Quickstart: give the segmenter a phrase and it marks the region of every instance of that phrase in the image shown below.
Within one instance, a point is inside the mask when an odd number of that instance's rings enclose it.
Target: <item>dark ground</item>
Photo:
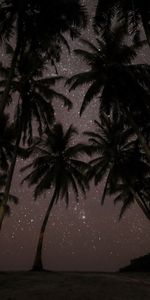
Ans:
[[[0,300],[59,300],[57,299],[66,300],[73,300],[77,299],[88,300],[135,300],[150,300],[150,273],[96,273],[62,272],[0,272]]]

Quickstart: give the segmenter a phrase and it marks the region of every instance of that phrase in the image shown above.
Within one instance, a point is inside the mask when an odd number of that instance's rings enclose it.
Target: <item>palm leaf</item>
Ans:
[[[123,193],[121,193],[121,194],[117,196],[114,200],[114,204],[115,203],[122,201],[123,203],[121,210],[120,211],[119,218],[120,220],[128,208],[130,208],[130,207],[133,203],[133,197],[130,193],[130,195],[126,195]]]
[[[99,54],[99,49],[92,43],[89,41],[85,39],[81,38],[80,40],[84,45],[89,47],[92,51],[92,52],[96,52],[97,53],[98,52]]]
[[[69,85],[70,85],[70,87],[69,91],[76,89],[76,87],[81,86],[85,84],[93,82],[93,81],[95,77],[95,72],[89,71],[81,73],[80,73],[73,76],[66,81],[66,84]]]
[[[95,96],[100,93],[101,89],[101,84],[100,86],[99,82],[96,82],[92,84],[86,93],[80,110],[80,114],[81,116],[83,112],[87,106],[93,98]]]
[[[96,58],[96,54],[94,57],[93,53],[91,53],[85,50],[79,49],[75,49],[74,52],[77,56],[82,57],[83,61],[86,62],[90,67],[95,60]]]

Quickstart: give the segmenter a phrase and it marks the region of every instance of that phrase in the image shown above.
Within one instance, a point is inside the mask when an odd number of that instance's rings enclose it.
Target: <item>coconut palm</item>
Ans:
[[[85,177],[86,172],[89,167],[88,164],[82,161],[78,158],[81,154],[83,152],[81,144],[76,144],[72,143],[72,139],[75,134],[77,134],[77,130],[72,126],[70,126],[65,133],[61,124],[55,124],[52,130],[47,129],[45,133],[42,138],[35,141],[34,150],[34,158],[32,163],[22,169],[25,170],[31,169],[29,174],[23,179],[28,181],[29,185],[35,185],[34,195],[35,199],[46,191],[50,189],[52,190],[52,196],[41,227],[35,258],[33,266],[33,270],[43,270],[42,257],[41,259],[43,243],[44,235],[50,214],[53,207],[57,202],[59,198],[63,198],[68,207],[69,201],[69,187],[74,193],[78,202],[79,196],[79,189],[85,194],[87,185],[86,176]]]
[[[66,41],[62,34],[65,32],[69,32],[72,37],[76,36],[78,32],[81,28],[86,26],[87,20],[87,16],[84,7],[81,5],[80,0],[71,0],[67,1],[59,0],[55,1],[41,0],[36,1],[26,0],[21,1],[15,0],[2,0],[0,4],[0,39],[10,43],[12,36],[16,42],[14,53],[12,58],[6,85],[0,104],[0,113],[2,113],[6,105],[7,99],[9,95],[11,83],[17,63],[22,58],[22,54],[27,49],[31,52],[41,53],[49,58],[51,56],[53,62],[53,57],[56,58],[57,54],[61,50],[59,46],[61,42],[65,43],[67,45]],[[55,54],[53,49],[57,50]]]
[[[125,1],[119,0],[107,0],[109,1],[102,0],[98,0],[95,17],[94,20],[94,27],[97,28],[99,27],[102,31],[105,31],[110,28],[113,19],[114,19],[115,16],[119,22],[121,21],[133,31],[137,30],[138,29],[141,22],[148,42],[150,46],[150,23],[149,25],[150,19],[150,5],[149,1],[145,0],[123,0]]]
[[[70,91],[80,86],[87,84],[89,85],[85,94],[81,108],[80,115],[93,98],[98,97],[100,101],[100,111],[105,111],[108,115],[113,107],[116,111],[122,111],[132,125],[140,141],[149,160],[150,160],[150,150],[145,140],[144,135],[142,135],[136,123],[135,115],[139,114],[143,114],[144,118],[149,122],[150,111],[149,102],[149,88],[150,84],[149,80],[150,76],[150,67],[147,65],[131,64],[137,55],[137,50],[143,46],[144,41],[134,40],[131,45],[127,45],[125,41],[125,34],[123,26],[119,26],[106,33],[101,39],[97,39],[97,46],[88,41],[82,40],[84,45],[88,46],[90,51],[79,49],[75,50],[75,53],[87,63],[89,70],[82,72],[71,77],[67,82],[70,86]]]
[[[43,131],[49,125],[53,123],[54,119],[54,110],[52,104],[53,98],[57,98],[61,100],[69,108],[73,107],[71,101],[65,96],[58,92],[52,88],[56,82],[61,80],[63,78],[59,76],[46,77],[44,78],[42,77],[43,71],[43,66],[38,58],[33,59],[32,55],[27,54],[22,61],[11,84],[11,89],[10,93],[11,97],[18,92],[19,96],[19,100],[15,115],[16,130],[15,135],[15,142],[13,154],[7,177],[4,194],[3,204],[6,205],[7,203],[10,191],[12,179],[16,162],[17,157],[21,140],[25,143],[27,140],[28,144],[32,144],[33,132],[33,125],[35,131],[36,125],[40,136]],[[5,79],[0,81],[1,91],[5,85],[6,80]],[[7,69],[5,69],[5,73],[3,73],[7,78]],[[4,218],[0,218],[0,222],[1,224]]]
[[[127,127],[122,118],[107,117],[104,113],[101,117],[101,122],[95,121],[96,131],[86,132],[85,133],[89,138],[89,143],[86,147],[88,151],[95,155],[95,158],[90,161],[91,168],[88,175],[89,179],[94,178],[96,185],[105,179],[105,185],[101,201],[103,205],[106,194],[115,195],[115,202],[122,201],[123,205],[121,211],[120,218],[125,211],[135,200],[148,219],[150,219],[150,211],[148,194],[149,188],[145,183],[145,181],[149,181],[150,177],[150,167],[141,154],[138,141],[131,128]]]
[[[143,68],[143,80],[145,79],[144,72],[144,66],[143,64],[140,70],[140,65],[131,65],[132,61],[137,57],[137,50],[143,47],[144,41],[138,41],[128,45],[125,41],[126,34],[122,26],[116,26],[105,35],[99,39],[97,37],[97,46],[90,42],[86,40],[81,39],[82,45],[89,47],[89,52],[88,50],[78,49],[74,50],[75,54],[81,58],[86,62],[89,69],[87,71],[73,75],[70,79],[67,80],[67,84],[70,85],[70,90],[72,90],[79,86],[86,84],[90,84],[84,97],[84,100],[81,107],[80,113],[81,115],[86,107],[95,96],[98,96],[102,101],[106,92],[107,94],[110,88],[114,87],[116,90],[116,85],[119,85],[124,78],[130,75],[129,79],[133,82],[134,74],[128,72],[130,71],[135,72],[137,76],[139,70],[140,76]],[[150,73],[150,71],[147,65],[145,65],[146,71]],[[103,101],[100,105],[103,105]],[[114,80],[118,80],[117,82]]]
[[[33,122],[37,121],[39,134],[41,134],[43,130],[48,125],[52,124],[54,120],[54,112],[53,103],[54,99],[60,100],[68,109],[72,109],[72,102],[66,96],[54,89],[55,85],[64,79],[62,76],[55,76],[57,75],[49,76],[43,76],[43,74],[46,70],[44,63],[44,60],[40,57],[33,57],[33,54],[26,53],[20,64],[12,82],[11,89],[10,93],[11,97],[17,92],[19,93],[19,107],[22,131],[23,135],[23,141],[25,142],[28,135],[28,142],[32,144],[33,128]],[[5,82],[2,82],[2,85],[5,85]]]

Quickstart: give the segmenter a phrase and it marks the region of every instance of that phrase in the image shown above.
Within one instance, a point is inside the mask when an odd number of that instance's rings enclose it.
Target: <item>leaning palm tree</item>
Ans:
[[[102,0],[98,0],[95,17],[94,20],[94,27],[96,28],[100,28],[100,30],[105,31],[109,28],[111,24],[114,17],[117,17],[117,21],[123,21],[124,24],[130,28],[131,28],[132,32],[137,30],[138,29],[141,22],[149,45],[150,47],[150,5],[149,1],[145,0],[123,0],[125,1],[119,0],[107,0],[109,1]]]
[[[145,140],[144,135],[142,135],[135,121],[134,116],[141,112],[145,115],[147,122],[149,122],[150,110],[149,102],[150,70],[149,65],[132,64],[132,62],[137,56],[137,50],[143,46],[144,41],[134,40],[131,45],[127,45],[125,41],[125,34],[123,26],[117,26],[99,39],[97,39],[97,46],[86,40],[82,40],[84,45],[89,46],[89,51],[80,49],[75,50],[75,53],[87,63],[89,70],[83,72],[72,76],[67,82],[70,86],[70,90],[73,90],[82,85],[89,85],[85,94],[80,112],[81,115],[86,107],[95,97],[99,97],[100,111],[105,111],[108,115],[112,108],[118,111],[122,111],[134,129],[140,141],[149,160],[150,160],[150,150]]]
[[[71,0],[67,1],[57,0],[56,1],[42,0],[32,1],[34,0],[22,0],[21,2],[17,0],[2,0],[0,4],[0,35],[1,41],[3,41],[7,48],[7,43],[12,41],[12,36],[15,43],[15,48],[10,65],[9,74],[3,95],[2,95],[0,103],[0,115],[5,108],[7,100],[8,99],[12,81],[17,64],[22,58],[23,52],[28,50],[33,53],[41,53],[51,60],[55,59],[59,56],[61,49],[59,45],[63,42],[64,44],[68,46],[64,37],[63,38],[63,33],[68,32],[73,38],[79,34],[80,29],[85,27],[87,23],[87,15],[84,6],[80,4],[80,0]]]
[[[55,124],[52,130],[47,129],[45,133],[41,139],[37,139],[34,146],[34,158],[33,162],[29,165],[23,168],[24,171],[30,169],[30,174],[26,176],[24,180],[28,181],[29,185],[36,185],[35,189],[34,194],[35,199],[47,190],[52,189],[52,196],[50,200],[49,205],[42,224],[41,228],[34,262],[33,266],[33,270],[43,270],[42,257],[42,251],[44,235],[49,217],[50,214],[53,207],[57,202],[59,198],[63,198],[68,207],[69,201],[69,189],[70,187],[75,194],[77,202],[79,198],[79,188],[85,195],[87,184],[86,175],[89,165],[78,158],[81,154],[83,152],[81,144],[72,144],[72,137],[77,134],[77,130],[71,125],[65,133],[61,124]]]
[[[41,67],[41,61],[37,68],[37,64],[39,64],[39,59],[33,59],[32,55],[27,54],[17,70],[14,78],[12,82],[11,87],[10,96],[12,97],[17,92],[19,96],[18,104],[16,109],[15,118],[16,129],[15,134],[15,142],[13,154],[10,166],[8,171],[4,194],[3,204],[6,205],[8,200],[13,175],[19,148],[21,141],[25,142],[32,143],[33,135],[33,127],[37,129],[40,136],[47,126],[52,124],[54,120],[54,111],[52,102],[54,98],[60,99],[68,108],[72,108],[72,103],[67,97],[56,91],[53,87],[57,81],[63,80],[61,76],[55,76],[42,78],[43,72],[43,64]],[[5,86],[6,79],[7,75],[7,68],[4,74],[4,79],[0,81],[1,92]],[[0,223],[1,225],[4,217],[0,217]]]
[[[132,129],[125,125],[123,119],[117,118],[115,120],[113,116],[108,117],[103,113],[101,117],[101,122],[95,121],[96,131],[86,132],[85,133],[89,138],[89,145],[85,146],[89,152],[90,153],[95,155],[95,158],[90,161],[91,168],[88,175],[89,179],[94,178],[96,185],[105,179],[105,185],[101,201],[103,205],[106,194],[115,195],[115,202],[120,201],[124,202],[121,210],[120,217],[121,217],[128,206],[132,204],[135,200],[147,218],[150,220],[150,213],[148,193],[149,188],[146,186],[145,181],[149,180],[150,176],[150,167],[141,154],[137,139],[134,134]]]

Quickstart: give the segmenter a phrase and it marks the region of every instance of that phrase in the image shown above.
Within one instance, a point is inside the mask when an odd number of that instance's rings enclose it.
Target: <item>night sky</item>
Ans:
[[[118,220],[120,205],[114,207],[113,200],[107,197],[103,207],[100,203],[103,185],[96,187],[92,184],[85,200],[81,194],[79,205],[75,201],[75,196],[70,192],[70,204],[67,210],[65,204],[61,199],[57,205],[53,209],[47,228],[44,241],[43,257],[44,267],[50,270],[116,271],[121,267],[129,263],[130,259],[146,254],[150,252],[150,241],[149,236],[150,224],[136,204],[131,207],[125,214],[120,222]],[[27,163],[18,159],[11,192],[20,198],[18,206],[11,205],[11,217],[5,218],[0,236],[0,270],[26,270],[31,269],[35,253],[35,248],[37,244],[40,227],[48,205],[51,195],[51,191],[48,191],[46,195],[35,201],[33,199],[33,190],[28,188],[27,184],[20,185],[22,175],[19,171],[21,166]],[[80,119],[79,112],[80,108],[86,88],[78,89],[74,92],[68,93],[67,89],[62,85],[57,88],[68,95],[72,101],[74,106],[72,110],[68,112],[57,100],[55,103],[56,119],[62,122],[66,129],[72,123],[77,127],[80,134],[74,142],[84,141],[82,132],[93,128],[93,120],[97,118],[98,104],[96,99],[88,106]],[[65,48],[58,69],[60,74],[68,77],[87,68],[73,53],[70,56]],[[145,49],[139,56],[139,62],[144,62],[148,61],[149,50]],[[82,36],[94,41],[94,35],[90,26]],[[88,4],[90,16],[94,15],[94,5],[97,1],[83,1]],[[71,49],[82,48],[81,42],[76,40],[71,43]],[[50,68],[48,74],[54,74],[54,70]]]

